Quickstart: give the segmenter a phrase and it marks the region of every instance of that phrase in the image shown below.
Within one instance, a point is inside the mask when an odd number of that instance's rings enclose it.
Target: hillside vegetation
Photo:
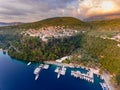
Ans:
[[[37,30],[43,27],[56,26],[64,26],[66,28],[81,30],[89,30],[90,28],[89,29],[89,24],[86,23],[81,21],[78,19],[71,17],[58,17],[54,18],[51,18],[36,22],[23,24],[21,25],[12,26],[0,27],[0,48],[8,48],[5,46],[9,46],[9,42],[8,44],[9,41],[14,41],[17,35],[20,39],[21,36],[20,33],[23,31],[30,30],[28,29],[33,29]]]
[[[94,30],[107,31],[120,31],[120,19],[114,19],[112,20],[105,20],[97,21],[89,22],[92,26]]]
[[[13,26],[1,27],[0,30],[0,48],[6,48],[10,47],[10,41],[15,48],[21,52],[17,52],[14,48],[9,49],[9,55],[13,57],[21,60],[30,61],[37,61],[54,60],[62,57],[66,55],[75,55],[74,59],[73,59],[69,62],[68,63],[72,62],[73,63],[81,64],[89,66],[97,66],[104,70],[108,71],[115,76],[114,78],[118,85],[119,83],[120,85],[120,47],[117,46],[118,42],[114,40],[108,39],[119,33],[120,33],[120,19],[96,21],[92,22],[84,22],[72,17],[58,17],[54,18],[51,18],[36,22],[32,23],[29,23],[21,25]],[[79,33],[75,35],[70,37],[60,38],[51,38],[48,43],[43,42],[40,38],[36,37],[25,36],[20,34],[23,31],[30,30],[28,29],[33,29],[37,30],[40,28],[44,27],[48,27],[51,26],[58,26],[72,29],[79,30]],[[100,37],[109,37],[105,39],[104,39]]]
[[[82,21],[81,21],[78,19],[71,17],[55,17],[57,18],[53,18],[45,19],[37,22],[22,24],[23,25],[10,26],[4,27],[0,27],[0,30],[4,29],[5,30],[10,29],[14,30],[15,29],[22,29],[20,30],[24,29],[22,30],[34,29],[38,29],[43,27],[54,26],[65,26],[71,28],[80,28],[88,26],[88,24]]]

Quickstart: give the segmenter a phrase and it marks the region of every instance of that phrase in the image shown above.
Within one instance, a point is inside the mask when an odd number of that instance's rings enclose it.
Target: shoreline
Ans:
[[[97,68],[97,69],[84,66],[76,64],[70,63],[71,64],[63,63],[59,63],[55,61],[44,61],[45,64],[57,65],[58,66],[63,66],[71,68],[84,68],[88,70],[92,70],[90,71],[98,75],[100,75],[105,82],[109,89],[110,90],[116,90],[116,87],[112,84],[110,80],[112,76],[112,75],[109,74],[103,71],[103,72],[101,75],[99,72],[99,68]],[[0,52],[3,52],[3,50],[4,49],[0,48]]]
[[[101,75],[101,76],[104,80],[109,89],[110,90],[117,90],[117,88],[113,85],[111,81],[110,81],[112,77],[113,76],[103,71]]]
[[[109,89],[110,90],[116,90],[115,86],[111,83],[110,78],[111,80],[112,75],[108,74],[109,73],[102,72],[102,74],[99,73],[99,69],[96,70],[95,68],[91,68],[83,66],[70,63],[71,64],[62,63],[58,63],[54,61],[46,61],[43,63],[49,64],[53,64],[59,66],[64,66],[72,68],[81,68],[79,67],[91,70],[91,72],[95,73],[96,74],[101,76],[101,79],[103,79],[108,87]]]
[[[75,64],[72,64],[60,63],[53,61],[44,61],[44,63],[49,64],[60,66],[64,66],[72,68],[76,67],[73,65]]]

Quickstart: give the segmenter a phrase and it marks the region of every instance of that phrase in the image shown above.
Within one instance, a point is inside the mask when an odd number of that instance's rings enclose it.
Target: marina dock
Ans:
[[[91,83],[94,83],[94,75],[95,73],[98,77],[99,73],[99,69],[87,68],[78,66],[77,68],[82,68],[89,71],[86,72],[88,73],[82,73],[81,71],[77,70],[72,70],[71,72],[71,76],[75,76],[73,77],[78,78],[84,80],[85,80]],[[57,73],[57,78],[60,78],[61,75],[65,75],[66,73],[66,69],[67,71],[66,67],[67,66],[65,66],[61,64],[62,65],[58,65],[54,71],[55,72]],[[44,69],[48,69],[49,67],[49,65],[47,64],[43,64],[39,65],[34,71],[35,76],[36,74],[35,79],[36,81],[39,77],[40,71]],[[100,81],[100,84],[103,90],[109,90],[108,85],[107,84],[102,82],[102,84]],[[104,79],[102,78],[101,78],[102,80]]]
[[[88,80],[86,81],[94,83],[94,78],[93,73],[90,72],[90,71],[86,74],[84,74],[79,71],[71,71],[71,76],[73,76],[77,78],[83,79],[84,80]]]

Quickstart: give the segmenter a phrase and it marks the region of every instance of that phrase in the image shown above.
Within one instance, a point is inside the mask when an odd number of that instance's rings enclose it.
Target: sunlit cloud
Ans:
[[[80,2],[79,0],[80,5],[79,3],[79,8],[81,8],[81,12],[85,12],[83,14],[83,16],[87,17],[99,15],[114,14],[112,13],[116,14],[114,13],[118,14],[120,11],[120,6],[119,8],[120,2],[120,1],[116,0],[84,0],[84,1],[80,3]]]

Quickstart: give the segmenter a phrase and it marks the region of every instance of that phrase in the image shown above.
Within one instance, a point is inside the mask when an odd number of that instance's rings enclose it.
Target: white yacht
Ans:
[[[66,71],[66,69],[63,65],[61,72],[62,75],[65,75]]]
[[[35,79],[36,81],[39,77],[39,74],[36,74]]]
[[[34,74],[39,74],[39,73],[41,69],[41,67],[38,67],[34,70]]]
[[[32,63],[30,62],[26,65],[28,66]]]
[[[57,78],[60,78],[60,73],[58,73],[57,76]]]
[[[56,74],[57,72],[58,74],[60,67],[57,67],[55,70]]]
[[[43,65],[43,69],[48,69],[49,67],[49,65],[45,64]]]
[[[35,80],[37,80],[39,76],[39,74],[43,66],[43,64],[41,64],[41,65],[37,67],[34,71],[34,73],[36,76],[35,75]]]
[[[66,71],[66,69],[63,65],[63,67],[57,67],[55,70],[56,73],[58,73],[57,76],[58,79],[60,76],[61,75],[65,75]]]

